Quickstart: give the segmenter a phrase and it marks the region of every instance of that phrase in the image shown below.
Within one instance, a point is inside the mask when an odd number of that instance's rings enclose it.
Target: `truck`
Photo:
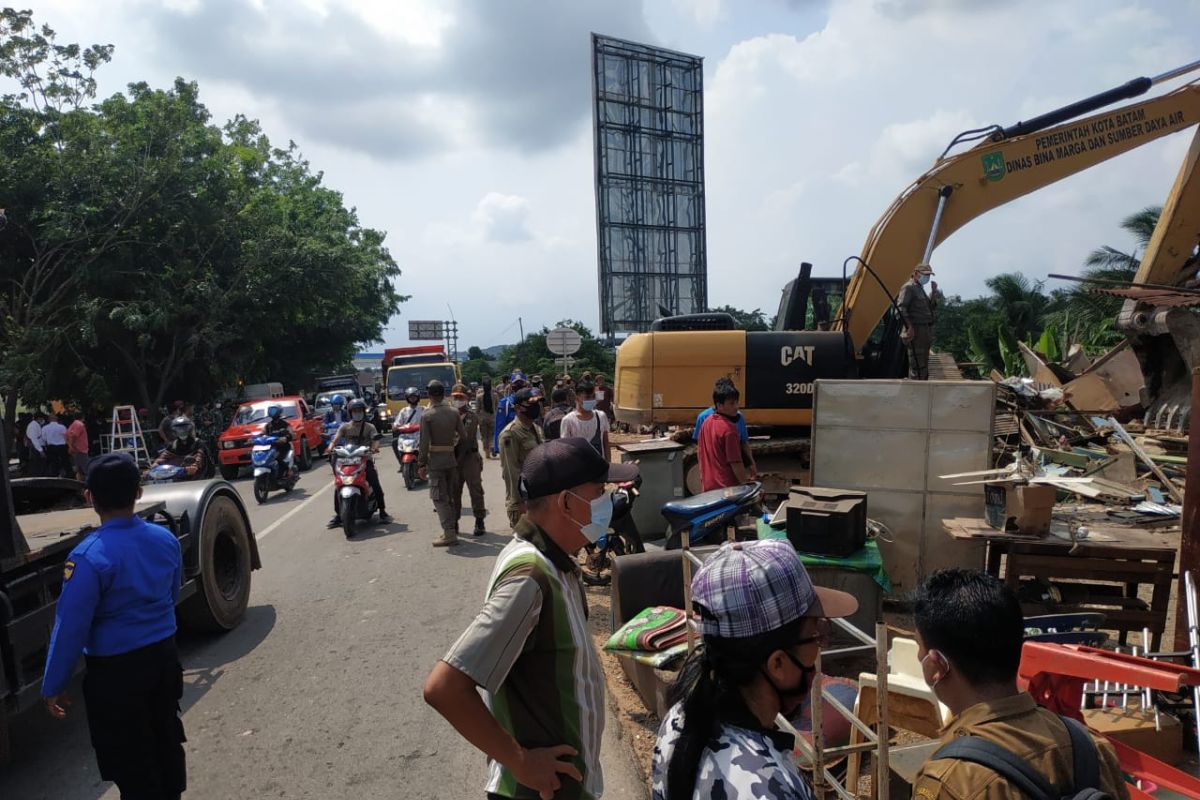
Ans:
[[[331,398],[336,394],[342,394],[347,400],[355,398],[364,398],[363,388],[356,373],[348,373],[348,374],[329,376],[318,378],[315,384],[316,391],[313,403],[314,409],[322,413],[329,407]]]
[[[9,751],[9,719],[39,704],[42,677],[67,558],[70,551],[100,524],[96,513],[83,502],[81,482],[57,478],[10,478],[5,437],[0,438],[0,542],[0,764],[7,762]],[[261,560],[246,508],[232,485],[221,479],[210,480],[146,486],[135,510],[139,516],[167,527],[178,537],[183,555],[183,582],[176,611],[180,626],[195,630],[224,633],[240,624],[249,603],[252,570],[261,569]]]
[[[635,426],[689,425],[710,402],[714,379],[729,376],[739,385],[746,424],[767,428],[772,439],[751,446],[772,447],[775,454],[805,452],[807,428],[811,425],[814,383],[820,378],[899,378],[906,373],[906,354],[894,298],[917,264],[929,263],[935,247],[962,226],[993,209],[1163,137],[1197,127],[1200,122],[1200,84],[1193,80],[1168,93],[1113,109],[1099,110],[1200,68],[1199,61],[1153,77],[1143,77],[1027,121],[966,131],[955,138],[929,170],[903,190],[870,230],[859,255],[846,258],[841,278],[812,279],[805,268],[785,292],[773,332],[738,331],[728,315],[703,314],[661,318],[647,332],[630,335],[617,351],[615,412],[616,420]],[[1170,288],[1194,286],[1200,214],[1200,135],[1197,131],[1168,197],[1117,322],[1139,357],[1148,389],[1142,404],[1150,414],[1164,405],[1186,407],[1191,369],[1200,365],[1200,316],[1170,296]],[[974,141],[975,145],[953,154],[955,146]],[[793,436],[787,447],[773,440]]]
[[[406,389],[415,388],[422,398],[423,404],[427,404],[427,384],[435,378],[445,384],[448,393],[454,384],[460,380],[460,367],[450,360],[443,344],[390,348],[385,350],[382,362],[388,409],[393,418],[404,407]]]

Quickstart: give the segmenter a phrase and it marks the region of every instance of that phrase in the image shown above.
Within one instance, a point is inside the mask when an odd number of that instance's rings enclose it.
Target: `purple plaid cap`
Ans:
[[[694,576],[691,587],[693,602],[700,614],[700,628],[703,635],[725,638],[744,638],[760,635],[780,628],[804,616],[825,617],[847,616],[857,610],[857,601],[847,593],[815,587],[792,545],[787,540],[765,540],[745,543],[727,543],[711,556]]]

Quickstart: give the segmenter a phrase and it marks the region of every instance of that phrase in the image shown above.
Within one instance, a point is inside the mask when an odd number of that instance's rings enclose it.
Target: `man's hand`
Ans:
[[[915,337],[915,332],[912,326],[906,326],[905,330],[901,335],[902,340],[906,342],[910,341]]]
[[[568,744],[551,747],[522,750],[520,761],[510,766],[513,774],[519,783],[537,791],[543,800],[551,800],[561,784],[558,774],[564,774],[578,781],[582,781],[582,775],[575,766],[568,761],[557,760],[563,756],[574,756],[579,753]]]
[[[71,704],[70,697],[64,692],[59,694],[43,698],[43,702],[48,713],[53,717],[61,720],[66,718],[67,714],[67,710]]]
[[[754,460],[750,460],[749,465],[749,476],[750,480],[758,480],[759,475],[756,462]]]
[[[936,294],[938,289],[938,285],[936,281],[931,280],[930,284],[931,290],[931,294]]]
[[[422,481],[427,481],[427,472],[426,468],[422,467],[418,469],[418,479]]]

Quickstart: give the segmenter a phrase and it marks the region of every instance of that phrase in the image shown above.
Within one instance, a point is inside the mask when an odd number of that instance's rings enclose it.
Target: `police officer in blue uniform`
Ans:
[[[70,704],[66,692],[81,653],[87,657],[83,691],[90,735],[102,779],[116,782],[123,800],[176,800],[186,788],[185,739],[178,708],[184,682],[175,643],[175,604],[181,587],[182,563],[179,541],[169,530],[135,516],[134,507],[141,494],[139,468],[129,454],[111,453],[92,460],[88,470],[85,496],[101,519],[101,526],[72,550],[64,567],[63,582],[42,685],[43,700],[51,716],[64,719]]]

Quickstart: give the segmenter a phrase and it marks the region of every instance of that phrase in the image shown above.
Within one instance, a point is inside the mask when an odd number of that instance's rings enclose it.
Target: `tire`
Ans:
[[[361,510],[360,505],[363,502],[361,496],[355,496],[348,499],[343,499],[341,506],[341,517],[345,538],[349,539],[353,537],[357,521]]]
[[[202,529],[195,545],[201,548],[199,555],[200,575],[196,577],[197,591],[177,608],[178,617],[185,626],[195,630],[218,632],[230,631],[239,624],[247,609],[251,587],[251,560],[250,531],[235,502],[227,496],[216,496],[203,514]]]
[[[253,494],[254,498],[259,505],[264,504],[268,498],[269,494],[269,476],[265,474],[254,477]]]
[[[404,482],[406,489],[411,491],[414,487],[416,480],[416,471],[415,462],[408,462],[402,465],[402,473]]]
[[[304,439],[301,444],[298,466],[301,471],[307,471],[312,468],[313,463],[307,439]]]
[[[233,481],[239,476],[240,468],[236,465],[229,465],[221,464],[219,468],[220,474],[222,478],[228,481]]]

